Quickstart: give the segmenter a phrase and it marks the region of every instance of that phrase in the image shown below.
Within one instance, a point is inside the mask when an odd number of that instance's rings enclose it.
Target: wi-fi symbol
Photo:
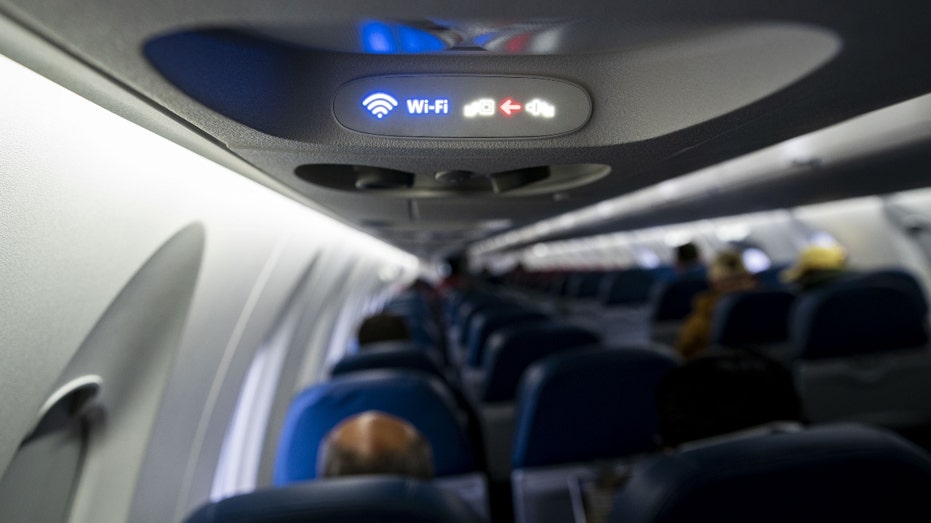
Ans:
[[[398,106],[398,101],[390,95],[382,92],[378,92],[370,95],[363,100],[362,104],[367,110],[380,119],[382,118]]]

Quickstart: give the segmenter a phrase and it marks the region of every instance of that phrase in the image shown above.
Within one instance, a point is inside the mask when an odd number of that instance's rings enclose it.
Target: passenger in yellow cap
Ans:
[[[807,291],[833,281],[847,273],[847,255],[845,250],[837,245],[826,246],[820,245],[812,245],[802,251],[796,263],[781,274],[783,280],[795,284],[801,291]]]

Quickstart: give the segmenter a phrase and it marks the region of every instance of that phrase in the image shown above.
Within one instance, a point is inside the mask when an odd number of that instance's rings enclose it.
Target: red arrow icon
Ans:
[[[512,116],[512,114],[521,110],[522,106],[519,104],[515,104],[512,99],[508,98],[498,108],[507,116]]]

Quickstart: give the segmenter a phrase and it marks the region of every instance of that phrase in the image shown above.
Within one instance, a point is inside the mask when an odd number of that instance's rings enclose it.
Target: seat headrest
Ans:
[[[791,339],[803,359],[815,359],[852,356],[906,348],[922,347],[929,341],[923,313],[912,296],[895,287],[872,285],[859,279],[841,282],[799,297],[791,314],[790,327]]]
[[[368,370],[387,369],[409,370],[420,371],[438,378],[443,379],[443,374],[435,362],[425,350],[413,348],[394,350],[372,350],[367,348],[361,352],[344,356],[331,370],[331,376],[337,376],[350,373]]]
[[[727,294],[722,297],[715,309],[711,340],[713,344],[733,347],[784,341],[789,338],[789,312],[796,297],[791,292],[779,290],[755,290]]]
[[[922,313],[922,314],[927,315],[929,311],[929,305],[927,296],[922,286],[914,275],[905,270],[896,268],[889,268],[871,272],[861,276],[861,284],[876,286],[895,288],[900,290],[909,296]]]
[[[513,325],[534,320],[542,320],[547,318],[544,314],[534,311],[523,309],[496,309],[478,314],[472,323],[466,344],[467,350],[467,362],[469,366],[476,367],[481,366],[484,355],[484,349],[490,335],[496,330],[508,325]]]
[[[520,311],[522,312],[527,310],[526,308],[517,304],[501,302],[497,303],[485,304],[477,307],[469,316],[467,322],[462,324],[459,334],[459,340],[460,345],[466,345],[476,324],[481,322],[486,318],[500,314],[505,314]]]
[[[482,520],[457,496],[424,482],[397,477],[358,476],[354,477],[328,479],[263,490],[236,496],[203,506],[186,519],[184,523],[328,523],[333,522],[348,523],[377,521],[381,523],[432,523],[437,522],[460,523],[478,523]]]
[[[678,365],[672,357],[648,349],[595,349],[570,352],[552,356],[535,364],[527,370],[521,382],[517,415],[517,425],[512,462],[515,469],[538,466],[624,457],[654,450],[657,427],[655,393],[663,376]]]
[[[708,289],[708,283],[703,274],[701,276],[688,274],[675,279],[657,284],[651,293],[651,300],[652,308],[651,321],[658,321],[679,320],[684,318],[691,312],[693,300],[696,294]]]
[[[273,480],[276,486],[316,478],[317,451],[328,432],[347,417],[369,410],[377,410],[407,420],[430,442],[433,452],[435,474],[440,477],[475,471],[475,461],[464,420],[460,420],[455,401],[443,384],[431,376],[411,371],[375,370],[343,375],[304,390],[295,397],[288,411],[280,437]]]
[[[484,374],[484,385],[481,397],[482,401],[489,402],[511,401],[514,397],[520,377],[530,364],[548,356],[559,352],[597,344],[600,340],[598,336],[587,330],[574,326],[556,323],[549,320],[543,320],[523,323],[496,331],[488,341],[483,363]]]
[[[730,440],[657,458],[640,468],[615,499],[609,521],[631,523],[713,521],[719,523],[754,521],[780,523],[788,521],[821,522],[931,521],[931,504],[927,501],[931,486],[931,458],[921,450],[892,433],[857,425],[833,425],[798,432],[780,433]]]
[[[604,279],[600,286],[598,295],[601,302],[605,305],[636,305],[648,302],[651,291],[656,283],[669,276],[655,269],[630,269],[615,273]]]

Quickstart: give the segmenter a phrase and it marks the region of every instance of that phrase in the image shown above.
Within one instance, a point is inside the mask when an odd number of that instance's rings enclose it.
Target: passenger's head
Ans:
[[[319,477],[328,477],[379,474],[401,475],[421,479],[431,479],[433,475],[433,463],[431,445],[412,425],[403,420],[378,411],[368,411],[348,418],[332,429],[321,444],[317,465]]]
[[[683,443],[725,434],[777,421],[800,421],[802,416],[801,402],[789,371],[773,360],[745,351],[736,351],[699,357],[668,373],[657,390],[657,404],[659,420],[659,434],[662,444],[667,447],[675,447]]]
[[[743,263],[741,254],[736,251],[728,250],[720,253],[716,256],[708,271],[708,275],[709,285],[716,290],[726,292],[751,288],[755,285],[755,280],[753,276],[746,268]]]
[[[410,340],[411,334],[406,320],[403,316],[387,313],[382,313],[366,318],[361,324],[358,331],[358,342],[360,346],[375,342],[402,340]]]
[[[795,284],[803,289],[814,287],[831,279],[843,273],[847,267],[847,252],[839,245],[825,246],[817,245],[808,247],[801,252],[795,265],[784,271],[781,276],[784,280]]]
[[[675,250],[675,266],[681,270],[689,269],[701,263],[700,253],[696,244],[689,242],[678,246]]]

